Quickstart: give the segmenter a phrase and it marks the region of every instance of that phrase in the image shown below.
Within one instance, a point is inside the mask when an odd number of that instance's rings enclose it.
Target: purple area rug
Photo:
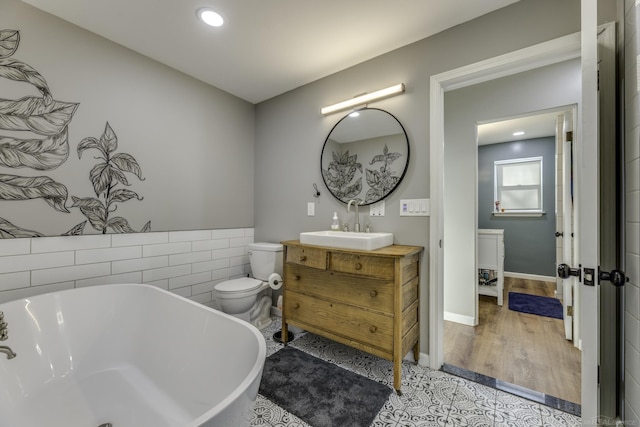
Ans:
[[[559,319],[563,319],[563,310],[562,303],[556,298],[513,292],[509,292],[509,310],[549,317]]]
[[[291,347],[285,347],[268,357],[265,362],[259,393],[271,401],[314,427],[369,427],[392,391],[390,387],[352,372]]]

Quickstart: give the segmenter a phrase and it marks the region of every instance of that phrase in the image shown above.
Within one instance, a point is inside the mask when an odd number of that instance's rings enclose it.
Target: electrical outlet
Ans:
[[[374,204],[370,204],[370,216],[375,217],[384,216],[385,214],[385,201],[383,200],[379,202]]]
[[[315,216],[315,203],[313,202],[308,202],[307,207],[307,216]]]

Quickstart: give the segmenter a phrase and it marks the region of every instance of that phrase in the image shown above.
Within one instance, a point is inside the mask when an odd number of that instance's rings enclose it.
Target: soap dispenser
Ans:
[[[340,228],[340,222],[336,212],[334,212],[333,217],[333,221],[331,226],[331,230],[338,231]]]

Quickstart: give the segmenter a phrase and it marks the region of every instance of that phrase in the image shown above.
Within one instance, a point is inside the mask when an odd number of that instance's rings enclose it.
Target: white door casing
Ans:
[[[587,261],[597,267],[597,197],[580,197],[581,191],[597,187],[597,175],[592,168],[597,166],[597,32],[595,4],[582,0],[582,33],[573,34],[433,76],[430,80],[430,158],[431,177],[430,192],[432,210],[430,225],[430,238],[429,352],[429,365],[434,369],[439,369],[444,361],[443,349],[444,323],[443,275],[444,263],[443,251],[444,223],[443,201],[444,197],[444,92],[575,58],[582,56],[582,101],[576,136],[585,143],[577,152],[575,191],[581,213],[576,222],[577,233],[584,231],[588,234],[576,250],[577,259],[584,265]],[[598,348],[598,316],[581,316],[583,356],[582,371],[582,410],[583,420],[594,420],[598,414],[597,360]],[[577,294],[583,311],[597,313],[598,302],[595,289],[580,290]],[[580,185],[583,178],[589,179]]]
[[[562,148],[562,186],[563,195],[562,200],[562,252],[558,264],[563,263],[571,266],[575,265],[574,258],[574,246],[577,240],[574,236],[573,220],[574,214],[572,189],[573,185],[572,168],[573,147],[577,140],[577,136],[574,127],[576,113],[575,108],[562,114],[561,134]],[[579,306],[574,298],[574,291],[576,284],[575,276],[567,279],[556,279],[562,282],[563,313],[564,319],[565,336],[567,340],[573,340],[575,346],[579,348],[579,322],[574,318],[574,314],[579,312]],[[573,314],[569,313],[568,307],[573,307]],[[570,140],[568,136],[569,131],[574,134]]]

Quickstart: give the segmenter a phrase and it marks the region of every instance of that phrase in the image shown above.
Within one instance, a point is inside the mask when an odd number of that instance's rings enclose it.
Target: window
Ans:
[[[542,198],[543,193],[542,176],[542,157],[533,157],[520,159],[496,161],[494,163],[494,169],[495,201],[499,202],[499,207],[501,212],[510,213],[539,213],[543,211]]]

